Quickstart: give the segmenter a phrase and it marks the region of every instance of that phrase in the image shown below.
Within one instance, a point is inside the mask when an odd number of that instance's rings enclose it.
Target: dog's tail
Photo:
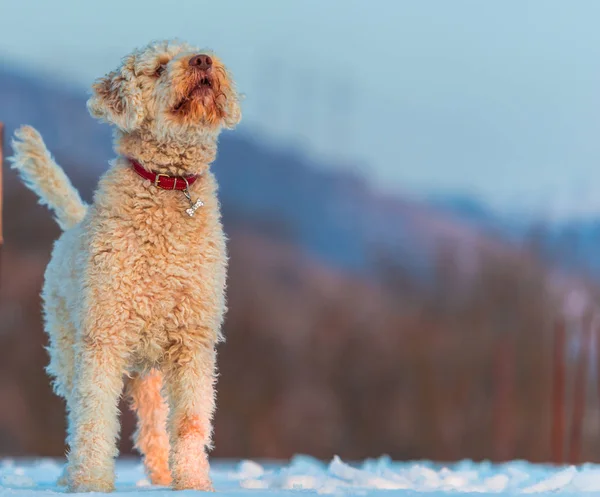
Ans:
[[[82,200],[78,192],[73,186],[61,167],[56,164],[38,132],[30,126],[23,126],[15,132],[15,138],[12,143],[14,155],[9,159],[12,163],[12,167],[18,171],[25,185],[40,197],[40,204],[47,205],[55,212],[56,221],[62,229],[66,230],[78,224],[84,217],[87,211],[87,206]]]

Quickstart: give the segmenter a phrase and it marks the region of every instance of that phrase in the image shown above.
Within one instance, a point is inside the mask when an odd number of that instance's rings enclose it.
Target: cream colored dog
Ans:
[[[215,345],[221,338],[220,330],[225,309],[226,251],[214,176],[208,169],[216,154],[217,138],[222,128],[233,128],[241,118],[237,94],[228,72],[218,58],[182,43],[169,41],[153,43],[125,57],[120,67],[95,83],[88,107],[93,116],[115,125],[115,149],[118,156],[100,180],[92,205],[86,206],[60,167],[53,160],[36,130],[26,126],[17,131],[12,162],[26,183],[51,208],[64,232],[55,244],[45,276],[43,292],[45,328],[49,336],[50,363],[47,369],[57,394],[67,399],[69,459],[62,478],[70,491],[111,491],[114,487],[114,459],[117,454],[116,441],[119,433],[118,404],[126,377],[131,378],[128,389],[139,420],[135,440],[153,484],[173,484],[175,489],[212,490],[206,451],[210,447],[215,396]]]

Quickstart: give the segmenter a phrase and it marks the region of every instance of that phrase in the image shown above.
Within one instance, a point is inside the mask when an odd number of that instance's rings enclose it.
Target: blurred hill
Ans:
[[[221,348],[218,416],[216,422],[216,455],[236,457],[287,457],[298,451],[329,458],[333,453],[355,459],[387,453],[396,458],[524,458],[547,461],[550,418],[552,332],[563,304],[560,298],[575,285],[590,301],[593,289],[577,275],[561,272],[562,289],[558,296],[549,289],[549,276],[558,273],[524,231],[519,237],[509,237],[496,216],[477,202],[461,197],[443,201],[419,200],[406,195],[382,196],[362,179],[307,160],[298,150],[272,147],[247,130],[223,134],[214,170],[219,179],[226,231],[230,237],[229,312],[224,329],[229,341]],[[39,292],[51,245],[59,233],[49,214],[19,182],[13,172],[5,169],[5,245],[1,254],[0,293],[0,406],[10,406],[0,410],[0,455],[62,454],[64,418],[61,402],[52,395],[42,368],[47,362],[41,325]],[[22,123],[38,128],[55,156],[87,200],[112,155],[109,126],[96,124],[86,113],[84,92],[3,67],[0,71],[0,120],[6,123],[8,136]],[[124,433],[131,434],[132,420],[124,405]],[[588,423],[586,434],[591,442],[600,435],[596,426]],[[585,455],[599,458],[600,451],[590,444]],[[132,450],[128,437],[123,438],[122,450]],[[594,404],[588,418],[598,415]]]
[[[275,149],[266,145],[248,132],[222,134],[218,157],[213,169],[218,178],[226,223],[232,226],[251,225],[256,232],[298,245],[330,264],[364,274],[373,272],[382,254],[392,256],[408,268],[425,272],[430,264],[432,245],[450,238],[454,244],[469,246],[483,243],[477,232],[444,216],[442,209],[432,209],[425,203],[409,197],[384,197],[371,190],[363,179],[347,174],[341,174],[327,164],[311,164],[298,151],[285,148]],[[21,124],[29,124],[40,130],[50,149],[88,200],[99,176],[106,168],[112,155],[109,126],[96,123],[88,114],[85,105],[86,95],[83,91],[59,86],[19,72],[2,69],[0,73],[0,107],[8,138]]]
[[[537,248],[549,262],[568,271],[591,276],[596,280],[600,279],[600,260],[597,249],[600,244],[600,220],[597,216],[576,217],[550,221],[541,219],[531,214],[524,213],[519,217],[503,215],[488,207],[484,201],[467,195],[453,194],[429,195],[426,200],[429,205],[450,215],[460,222],[465,223],[485,233],[515,244],[522,243],[535,234]]]

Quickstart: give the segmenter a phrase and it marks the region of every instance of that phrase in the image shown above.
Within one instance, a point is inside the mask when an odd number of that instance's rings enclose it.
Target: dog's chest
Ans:
[[[157,346],[157,341],[165,340],[165,332],[184,326],[193,327],[201,324],[209,308],[224,306],[224,294],[226,263],[225,239],[220,220],[219,206],[213,188],[208,186],[192,194],[204,202],[192,218],[184,212],[190,205],[180,192],[162,191],[112,197],[104,210],[102,205],[98,205],[95,234],[91,250],[98,272],[109,277],[101,279],[117,286],[116,296],[138,321],[150,348]]]
[[[139,287],[148,297],[172,306],[186,298],[200,298],[199,290],[206,285],[207,278],[213,273],[219,270],[219,265],[224,263],[225,253],[224,236],[220,222],[216,219],[217,215],[207,211],[213,206],[209,206],[192,217],[174,208],[155,214],[150,221],[137,222],[132,228],[135,250],[134,258],[136,262],[132,267],[131,275]],[[177,207],[186,208],[185,204],[181,202]]]

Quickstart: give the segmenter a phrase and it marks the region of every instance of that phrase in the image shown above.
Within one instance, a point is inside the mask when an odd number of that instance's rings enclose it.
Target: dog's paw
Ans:
[[[90,479],[82,481],[72,480],[68,482],[67,489],[68,493],[79,493],[92,492],[109,493],[114,491],[115,487],[114,482],[105,480],[88,480]]]
[[[162,472],[154,472],[149,475],[150,480],[152,485],[165,486],[170,486],[172,482],[172,478],[169,471]]]
[[[187,479],[183,479],[174,481],[173,486],[173,490],[195,490],[209,492],[213,492],[215,491],[210,478],[191,478]]]
[[[67,466],[63,474],[63,478],[66,480],[67,492],[73,493],[96,492],[108,493],[114,491],[115,487],[114,482],[114,474],[108,471],[102,473],[90,474],[90,472],[85,470],[78,470]]]

